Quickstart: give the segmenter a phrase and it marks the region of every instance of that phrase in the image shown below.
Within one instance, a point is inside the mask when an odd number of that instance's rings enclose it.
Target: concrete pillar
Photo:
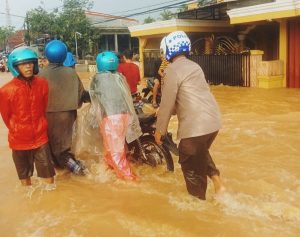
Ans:
[[[239,46],[239,52],[242,52],[244,50],[245,46],[245,41],[246,35],[244,34],[238,34]]]
[[[250,50],[250,83],[250,87],[258,87],[258,77],[257,79],[258,74],[259,66],[262,61],[262,56],[264,53],[263,51],[259,50]]]
[[[118,52],[118,35],[116,34],[114,34],[114,40],[115,48],[115,52]]]
[[[107,35],[104,35],[105,39],[105,50],[109,50],[108,46],[108,42]]]
[[[287,21],[282,19],[282,20],[279,21],[280,26],[279,39],[279,59],[283,61],[283,87],[286,87],[287,83],[287,68],[288,58],[287,45],[288,45]]]
[[[208,55],[213,54],[213,37],[211,36],[209,37],[205,37],[205,43],[204,50],[204,54]]]
[[[141,78],[144,78],[144,55],[143,55],[145,47],[147,43],[147,38],[139,37],[139,48],[140,64],[140,72]]]

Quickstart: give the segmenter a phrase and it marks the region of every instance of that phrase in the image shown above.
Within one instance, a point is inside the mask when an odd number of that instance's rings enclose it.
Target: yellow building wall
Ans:
[[[192,3],[188,4],[188,10],[190,10],[197,9],[199,4],[196,2],[197,3]]]
[[[208,27],[190,26],[169,26],[171,27],[166,27],[151,29],[144,30],[131,32],[131,37],[138,37],[143,36],[145,37],[162,36],[162,37],[170,33],[171,32],[176,31],[193,32],[232,32],[233,29],[229,27],[212,27],[206,26]]]
[[[238,17],[234,17],[230,19],[230,23],[232,24],[236,24],[252,22],[263,21],[270,19],[281,19],[290,17],[294,17],[300,14],[300,9],[295,10],[289,10],[273,12],[264,13]]]
[[[280,23],[279,42],[279,59],[283,61],[284,62],[283,69],[283,86],[286,87],[287,81],[287,77],[286,73],[287,71],[288,55],[287,50],[288,46],[287,33],[287,20],[285,20],[281,19],[279,23]]]
[[[139,53],[140,61],[140,65],[139,70],[140,68],[140,74],[141,78],[144,78],[144,53],[143,55],[145,45],[147,44],[147,38],[143,37],[139,37]]]

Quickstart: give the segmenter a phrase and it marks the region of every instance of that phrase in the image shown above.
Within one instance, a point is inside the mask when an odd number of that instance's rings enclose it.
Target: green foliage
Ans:
[[[10,27],[0,27],[0,51],[5,49],[6,44],[7,40],[11,34],[12,35],[15,32],[14,27],[8,26]]]
[[[78,38],[78,44],[83,51],[87,50],[88,42],[88,36],[91,29],[90,23],[86,17],[83,9],[84,5],[80,5],[78,2],[82,1],[77,0],[69,0],[65,2],[62,12],[57,19],[57,24],[63,29],[60,33],[60,37],[71,49],[75,49],[75,32],[79,32],[82,34],[81,38]],[[84,1],[83,0],[81,4],[85,3],[89,1]],[[76,2],[79,4],[75,4]]]
[[[66,43],[68,47],[71,52],[75,53],[75,32],[80,32],[82,36],[77,35],[77,39],[79,55],[83,54],[90,51],[89,48],[90,43],[89,41],[89,37],[92,30],[90,23],[85,15],[85,10],[92,8],[92,3],[88,0],[63,0],[63,5],[61,10],[55,9],[51,12],[47,12],[46,10],[41,7],[32,10],[27,13],[26,22],[27,27],[28,31],[25,37],[28,43],[34,43],[36,39],[45,34],[49,34],[51,38],[61,39]]]
[[[149,16],[148,17],[144,19],[144,24],[151,23],[156,21],[153,17]]]
[[[175,14],[169,10],[164,10],[160,15],[160,19],[164,21],[165,20],[169,20],[173,18],[175,18]]]
[[[26,36],[25,34],[25,38],[27,42],[31,42],[33,39],[37,39],[40,35],[44,34],[48,34],[52,36],[56,36],[59,33],[60,27],[56,24],[58,15],[57,13],[50,13],[46,12],[43,8],[39,7],[28,12],[26,18],[26,22],[27,28],[28,30]]]
[[[188,6],[189,5],[185,4],[181,6],[177,9],[177,12],[183,12],[188,10]]]

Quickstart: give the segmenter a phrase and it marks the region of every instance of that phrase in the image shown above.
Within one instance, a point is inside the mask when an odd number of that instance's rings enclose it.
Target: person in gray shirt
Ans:
[[[161,143],[161,136],[166,134],[171,115],[176,111],[178,119],[178,133],[177,137],[180,139],[179,148],[179,161],[185,180],[187,189],[190,194],[204,200],[206,199],[207,180],[207,176],[211,178],[214,184],[216,194],[224,189],[220,180],[220,173],[210,155],[209,150],[210,147],[216,137],[221,126],[221,118],[219,109],[216,101],[210,90],[201,67],[186,57],[189,53],[190,49],[190,41],[187,35],[182,31],[177,31],[171,33],[161,41],[161,51],[163,51],[167,60],[171,62],[165,71],[164,84],[162,90],[162,99],[158,115],[156,127],[155,138],[157,143]]]

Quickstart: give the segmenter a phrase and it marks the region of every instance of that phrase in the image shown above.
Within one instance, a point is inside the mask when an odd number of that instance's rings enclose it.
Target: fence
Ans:
[[[157,66],[161,63],[159,51],[158,50],[154,51],[154,50],[152,51],[144,52],[144,76],[147,77],[154,77],[157,75],[158,67],[160,66]]]
[[[241,86],[250,87],[250,54],[232,54],[230,55],[195,55],[189,56],[190,59],[200,65],[205,75],[206,79],[209,84],[216,85],[222,84],[232,86]],[[153,54],[144,54],[144,73],[146,77],[151,77],[155,75],[156,65],[159,61],[159,59],[156,55],[152,53]]]
[[[232,54],[230,55],[204,55],[190,56],[189,58],[200,65],[202,69],[209,84],[216,85],[222,84],[232,86],[243,86],[250,87],[250,55],[246,54]]]

